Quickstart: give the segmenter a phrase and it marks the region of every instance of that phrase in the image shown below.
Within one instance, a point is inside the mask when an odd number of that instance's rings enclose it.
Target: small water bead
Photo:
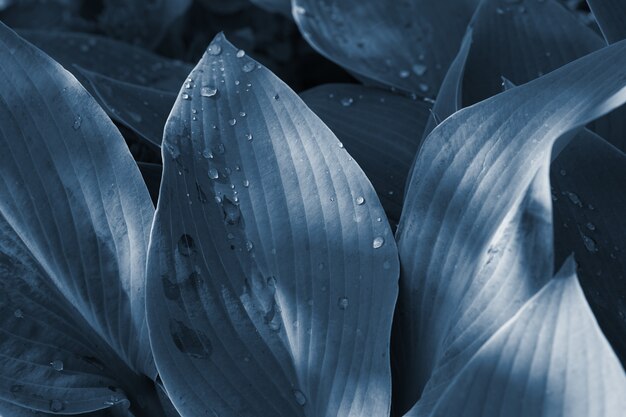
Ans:
[[[427,68],[425,65],[421,64],[415,64],[412,66],[412,70],[417,76],[421,76],[425,74],[427,70]]]
[[[14,312],[14,317],[16,318],[20,318],[20,319],[24,317],[23,311],[20,309],[16,309]]]
[[[50,401],[49,406],[50,411],[55,412],[59,412],[63,410],[64,410],[65,407],[63,401],[56,399],[54,399]]]
[[[348,107],[352,105],[354,101],[352,97],[343,97],[340,101],[341,105],[345,107]]]
[[[187,89],[191,89],[193,88],[193,84],[190,82],[186,82],[185,84],[185,88]]]
[[[74,130],[76,130],[80,129],[82,122],[82,118],[80,115],[76,115],[74,119],[73,124],[72,126]]]
[[[297,403],[301,406],[303,406],[306,404],[307,400],[306,396],[300,390],[296,389],[294,389],[293,392],[293,394]]]
[[[255,63],[251,61],[249,61],[242,66],[242,71],[246,73],[249,73],[253,71],[256,67]]]
[[[344,310],[346,310],[349,304],[349,301],[347,297],[340,297],[338,300],[338,305],[339,309]]]
[[[595,225],[593,223],[589,222],[586,225],[587,229],[592,230],[590,231],[595,231],[596,229]]]
[[[580,199],[577,194],[576,194],[572,192],[565,192],[562,194],[565,194],[567,196],[571,203],[579,207],[583,207],[582,201]]]
[[[344,147],[344,146],[342,142],[338,142],[338,144],[339,148],[343,149]]]
[[[240,81],[239,80],[235,80],[234,84],[237,86],[240,85]]]
[[[238,58],[241,58],[245,56],[245,51],[243,50],[238,50],[236,54],[237,59]]]
[[[598,248],[596,242],[591,238],[581,233],[581,236],[583,240],[584,245],[588,251],[593,253],[598,252]]]
[[[191,100],[191,96],[187,93],[184,93],[180,96],[185,100]]]
[[[208,86],[203,86],[205,87],[202,87],[200,92],[202,97],[214,97],[217,95],[218,91],[218,89],[217,88],[213,88]]]
[[[239,116],[242,117],[246,117],[247,114],[245,112],[241,111],[240,113],[239,111]]]
[[[64,368],[64,363],[60,360],[55,360],[51,362],[50,361],[50,366],[56,371],[62,371]]]
[[[362,205],[366,202],[365,201],[364,197],[360,196],[358,196],[355,200],[356,204],[358,205]]]
[[[248,133],[244,136],[246,136],[246,138],[248,141],[252,141],[253,137],[252,133]]]
[[[397,74],[401,77],[399,78],[408,78],[410,76],[410,72],[407,70],[402,70]]]
[[[219,175],[218,170],[214,168],[210,168],[208,171],[208,175],[210,179],[218,179]]]
[[[253,243],[250,241],[246,241],[246,249],[248,252],[252,251],[252,250],[254,247]]]
[[[384,243],[384,238],[379,236],[375,238],[374,239],[372,245],[375,249],[382,247]]]
[[[421,92],[427,92],[429,90],[429,86],[428,85],[424,83],[420,83],[419,86],[418,86]]]
[[[237,122],[238,121],[234,118],[232,118],[228,120],[228,124],[231,126],[235,126]]]
[[[277,94],[275,94],[273,98],[275,99],[273,100],[279,100],[280,96]]]
[[[250,184],[248,180],[246,179],[244,179],[242,183],[242,185],[246,188],[248,188]]]
[[[202,153],[203,157],[207,159],[213,159],[214,157],[214,156],[211,150],[207,148],[205,148]]]
[[[222,50],[221,46],[218,44],[214,44],[216,43],[209,45],[208,49],[208,53],[211,55],[216,56],[220,54]]]
[[[217,153],[220,154],[224,154],[225,152],[225,148],[224,144],[220,142],[220,143],[217,144]]]

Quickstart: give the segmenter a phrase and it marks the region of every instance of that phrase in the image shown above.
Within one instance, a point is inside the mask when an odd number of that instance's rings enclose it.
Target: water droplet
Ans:
[[[238,121],[234,118],[232,118],[228,120],[228,124],[231,126],[234,126],[237,122]]]
[[[220,54],[222,49],[220,45],[215,43],[211,44],[210,44],[208,48],[208,53],[211,55],[215,56]]]
[[[246,117],[246,113],[242,111],[240,113],[239,111],[239,116],[242,117]]]
[[[248,252],[252,251],[252,250],[254,246],[252,242],[250,241],[246,241],[246,249]]]
[[[300,390],[296,389],[294,389],[293,392],[293,394],[297,403],[301,406],[303,406],[306,404],[307,400],[306,396]]]
[[[54,412],[58,412],[62,411],[65,407],[63,401],[56,399],[54,399],[50,401],[49,406],[50,411]]]
[[[76,130],[80,129],[82,122],[82,118],[80,115],[76,115],[74,119],[73,124],[72,126],[74,130]]]
[[[420,83],[419,86],[418,86],[421,92],[427,92],[429,90],[429,86],[428,85],[424,83]]]
[[[589,221],[586,225],[587,229],[588,229],[592,231],[596,230],[596,228],[594,224],[590,222]]]
[[[179,240],[177,245],[179,253],[184,256],[190,256],[195,248],[195,243],[193,239],[190,235],[186,234],[182,234]]]
[[[583,205],[578,195],[572,192],[563,192],[563,194],[565,194],[567,196],[571,203],[579,207],[583,207]]]
[[[227,197],[224,197],[223,201],[222,208],[224,215],[224,220],[227,224],[231,225],[235,225],[239,223],[241,217],[241,213],[238,205],[236,204]]]
[[[243,50],[238,50],[236,54],[237,59],[238,58],[241,58],[245,56],[245,51]]]
[[[353,99],[352,97],[343,97],[340,101],[341,105],[345,107],[348,107],[352,105],[354,100]]]
[[[279,94],[275,94],[273,98],[275,99],[273,100],[279,100],[280,97]]]
[[[252,141],[253,137],[252,133],[248,133],[244,136],[246,136],[246,138],[248,141]]]
[[[415,64],[412,66],[412,70],[417,76],[421,76],[425,74],[427,70],[427,68],[425,65],[421,64],[417,63],[419,64]]]
[[[193,88],[193,84],[190,82],[186,82],[185,84],[185,88],[188,89],[189,89]]]
[[[583,242],[585,246],[588,251],[593,253],[598,252],[598,248],[596,242],[591,238],[581,233],[581,236],[583,240]]]
[[[503,15],[505,13],[503,9],[499,7],[497,8],[496,9],[496,13],[500,15]]]
[[[339,148],[343,149],[344,147],[344,146],[342,142],[338,142],[338,144]]]
[[[202,153],[203,157],[207,159],[213,159],[214,157],[213,153],[212,152],[209,148],[205,148]]]
[[[410,72],[407,70],[402,70],[397,74],[401,77],[399,78],[408,78],[410,76]]]
[[[217,88],[213,88],[208,86],[203,86],[205,87],[202,87],[200,92],[202,97],[214,97],[217,95],[218,91],[218,89]]]
[[[248,62],[246,62],[242,67],[242,71],[246,73],[248,73],[252,72],[255,68],[256,67],[254,62],[250,61]]]
[[[185,100],[191,100],[191,96],[187,93],[184,93],[180,96]]]
[[[19,318],[21,318],[20,319],[24,317],[23,311],[20,309],[16,309],[14,312],[14,317]]]
[[[365,201],[364,197],[360,196],[358,196],[355,200],[356,204],[359,205],[363,205]]]
[[[216,168],[210,168],[208,171],[208,175],[210,179],[217,179],[219,176],[219,174]]]
[[[348,306],[349,302],[347,297],[340,297],[338,300],[338,305],[339,309],[344,310],[346,310]]]
[[[374,239],[372,245],[375,249],[382,247],[384,243],[384,238],[379,236],[375,238]]]
[[[60,360],[52,360],[54,361],[50,362],[50,366],[56,371],[62,371],[64,368],[64,363]]]
[[[242,183],[243,186],[247,188],[248,186],[249,188],[249,181],[246,179],[244,179]]]
[[[220,142],[220,143],[217,144],[217,153],[220,154],[224,154],[225,152],[225,148],[224,144]]]

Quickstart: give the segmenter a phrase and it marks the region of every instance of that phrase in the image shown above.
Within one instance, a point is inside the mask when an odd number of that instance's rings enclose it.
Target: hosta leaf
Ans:
[[[57,32],[30,30],[20,30],[19,34],[51,56],[82,82],[84,81],[83,75],[78,70],[76,66],[125,82],[168,91],[176,91],[191,69],[189,64],[174,60],[170,60],[129,44],[94,35],[68,32]]]
[[[182,88],[165,129],[164,172],[149,253],[148,312],[151,340],[160,376],[181,415],[259,416],[334,416],[387,415],[390,405],[389,335],[397,288],[398,263],[394,239],[372,185],[329,129],[303,103],[285,84],[218,35],[191,75],[192,89]]]
[[[463,91],[464,105],[470,105],[500,92],[502,75],[516,85],[523,84],[578,58],[601,48],[605,45],[601,38],[555,0],[538,1],[506,2],[499,0],[485,0],[480,5],[473,20],[473,45],[466,64]]]
[[[409,168],[420,144],[420,137],[429,114],[429,106],[424,102],[409,99],[377,88],[347,84],[328,84],[316,87],[301,94],[303,100],[332,130],[361,167],[371,181],[392,224],[397,224],[401,213],[404,188]]]
[[[601,332],[577,282],[573,260],[569,259],[559,274],[484,344],[447,389],[430,414],[416,414],[416,416],[513,417],[521,416],[580,417],[595,416],[620,417],[626,408],[626,376],[611,348]]]
[[[129,128],[151,144],[161,146],[164,125],[177,95],[170,92],[128,83],[111,78],[82,68],[77,68],[87,81],[84,84],[102,106],[112,119]]]
[[[193,0],[103,0],[103,10],[98,16],[98,24],[99,28],[115,38],[152,47],[156,46],[172,23],[186,12]]]
[[[474,0],[451,1],[445,0],[439,1],[411,0],[399,2],[388,2],[376,0],[352,0],[336,1],[293,0],[293,15],[305,39],[319,52],[352,72],[380,83],[427,96],[435,96],[446,71],[455,56],[469,20],[478,1]]]
[[[587,0],[588,5],[593,13],[604,36],[608,43],[613,43],[626,38],[626,27],[624,24],[626,17],[626,4],[620,0]]]
[[[509,319],[512,310],[506,297],[489,298],[487,289],[482,289],[475,295],[467,289],[477,284],[475,277],[480,273],[481,261],[489,256],[489,249],[500,237],[507,218],[515,212],[533,179],[541,168],[547,168],[551,149],[556,140],[620,105],[626,100],[626,84],[621,70],[626,63],[626,43],[621,42],[584,57],[524,85],[505,92],[454,114],[433,130],[421,148],[407,193],[397,237],[403,266],[396,337],[402,367],[399,379],[404,396],[403,406],[411,406],[439,365],[449,354],[451,327],[469,313],[457,307],[467,303],[489,306],[489,311],[482,315],[474,314],[476,318],[464,336],[469,340],[487,336],[482,331],[487,324]],[[506,285],[508,274],[496,274],[492,285],[502,287]],[[462,345],[467,349],[480,345]],[[459,370],[463,364],[459,363],[454,369]]]
[[[153,377],[155,373],[145,325],[144,280],[148,234],[153,211],[148,195],[126,145],[106,115],[73,77],[58,64],[0,23],[0,70],[5,80],[0,85],[0,193],[0,333],[0,399],[46,411],[73,413],[100,409],[125,398],[115,387],[123,387],[128,395],[144,383],[138,373]]]
[[[626,156],[589,131],[582,131],[561,153],[552,166],[552,180],[555,212],[556,264],[560,265],[570,253],[575,252],[582,286],[601,327],[623,363],[626,363],[626,304],[623,299],[626,292],[626,257],[622,254],[626,247],[626,221],[622,211],[626,204]]]

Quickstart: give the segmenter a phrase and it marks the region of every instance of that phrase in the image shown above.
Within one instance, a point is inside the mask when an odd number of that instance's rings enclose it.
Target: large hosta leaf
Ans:
[[[494,273],[485,284],[475,278],[481,274],[482,261],[492,256],[509,218],[517,211],[538,171],[548,168],[550,152],[556,140],[604,114],[626,101],[623,67],[626,63],[626,43],[621,42],[580,59],[541,78],[455,113],[432,132],[421,149],[408,191],[397,237],[403,263],[396,340],[402,366],[398,386],[404,391],[402,406],[411,406],[429,381],[458,349],[471,349],[475,352],[497,327],[515,312],[508,297],[490,297],[490,287],[509,289],[516,274]],[[467,323],[464,335],[467,342],[455,347],[457,339],[450,336],[455,324],[461,321]],[[465,365],[462,359],[445,372],[451,377]],[[459,305],[477,306],[470,313]]]
[[[56,32],[32,30],[20,30],[19,34],[41,49],[61,64],[83,83],[83,76],[76,66],[125,82],[168,91],[176,91],[191,69],[189,64],[174,60],[167,59],[130,44],[99,36],[89,34],[66,32]]]
[[[624,24],[626,17],[626,4],[620,0],[586,0],[590,7],[607,42],[613,43],[626,38],[626,25]]]
[[[387,415],[390,405],[389,334],[397,288],[398,261],[392,234],[372,185],[333,134],[286,85],[218,35],[190,76],[190,88],[183,86],[165,129],[164,174],[149,253],[148,312],[151,339],[159,373],[178,410],[184,416],[209,415],[232,416],[334,416]]]
[[[478,0],[448,1],[413,0],[392,2],[376,0],[333,0],[327,1],[293,0],[293,15],[305,39],[319,52],[354,73],[377,82],[427,96],[435,96],[448,67],[455,56],[469,20]]]
[[[586,417],[591,416],[620,417],[626,409],[626,376],[611,348],[601,332],[577,282],[573,262],[570,258],[559,274],[483,345],[456,378],[453,384],[449,385],[430,413],[414,415],[436,417],[460,416],[469,417],[518,417],[529,416],[562,417]]]
[[[148,382],[138,375],[156,376],[145,324],[144,281],[148,234],[153,211],[148,194],[123,140],[106,115],[74,78],[59,65],[0,23],[0,71],[4,80],[0,85],[0,219],[0,334],[0,399],[44,411],[71,413],[101,409],[124,400],[123,388],[129,396]]]
[[[409,169],[419,146],[422,132],[429,114],[429,106],[424,102],[409,99],[378,88],[347,84],[329,84],[316,87],[301,94],[303,100],[331,129],[362,168],[372,183],[392,224],[397,224],[401,213],[404,191],[404,187]]]

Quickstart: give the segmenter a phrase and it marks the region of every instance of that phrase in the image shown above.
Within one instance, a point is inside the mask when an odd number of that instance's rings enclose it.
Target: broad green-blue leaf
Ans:
[[[49,412],[78,413],[109,407],[150,386],[147,376],[153,378],[156,373],[150,349],[145,318],[144,286],[147,243],[153,210],[145,187],[123,139],[105,114],[72,75],[43,53],[0,24],[0,70],[4,80],[0,85],[0,200],[0,341],[0,400]]]
[[[473,293],[467,289],[480,284],[474,279],[480,272],[483,259],[489,257],[489,249],[499,238],[508,218],[517,211],[533,180],[541,169],[547,169],[553,145],[557,139],[571,137],[570,133],[626,102],[626,82],[622,71],[626,62],[626,43],[621,42],[584,57],[535,80],[457,112],[432,131],[421,149],[407,194],[397,237],[402,265],[402,271],[396,339],[401,365],[398,388],[403,390],[405,408],[415,402],[430,379],[450,354],[450,326],[467,316],[468,311],[457,307],[469,303],[486,306],[478,309],[466,335],[474,343],[461,345],[466,349],[478,349],[491,332],[483,333],[485,323],[494,326],[507,320],[515,311],[506,297],[489,298],[485,289]],[[499,273],[485,285],[506,288],[513,284],[508,274]],[[450,377],[464,365],[462,361],[446,373]]]
[[[392,224],[397,224],[401,211],[405,185],[409,168],[420,144],[421,133],[429,114],[429,106],[422,101],[412,100],[378,88],[347,84],[326,84],[303,92],[300,97],[331,129],[362,168],[376,190],[379,198]]]
[[[586,0],[607,42],[612,43],[619,41],[626,38],[626,27],[625,23],[626,17],[626,3],[620,0]]]
[[[283,82],[247,56],[238,57],[236,49],[219,35],[190,75],[192,88],[182,87],[165,129],[163,181],[151,239],[147,306],[151,340],[159,373],[182,417],[202,415],[237,416],[335,416],[388,415],[390,404],[389,336],[397,290],[398,268],[397,252],[392,234],[372,185],[329,129]]]
[[[352,72],[373,81],[431,98],[436,95],[448,67],[456,55],[467,25],[478,0],[449,1],[412,0],[389,2],[377,0],[332,0],[323,2],[311,0],[292,0],[293,15],[304,37],[318,52]]]

